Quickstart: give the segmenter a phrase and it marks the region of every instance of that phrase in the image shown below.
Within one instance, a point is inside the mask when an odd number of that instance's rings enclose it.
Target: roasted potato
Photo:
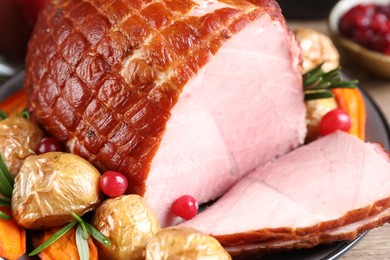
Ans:
[[[303,56],[303,69],[302,73],[305,73],[310,70],[323,63],[322,69],[327,72],[338,67],[340,63],[340,56],[334,44],[328,36],[312,29],[303,28],[295,30],[295,34],[298,42],[302,50]],[[325,98],[323,99],[311,100],[305,102],[307,109],[306,117],[307,131],[306,142],[310,142],[319,137],[319,123],[324,115],[331,110],[335,109],[339,106],[334,98]]]
[[[299,29],[295,30],[295,34],[298,42],[302,50],[303,54],[303,73],[304,73],[314,68],[320,64],[324,63],[322,68],[326,71],[329,71],[338,67],[339,65],[340,56],[335,46],[329,37],[326,35],[314,30],[305,28],[306,29]]]
[[[211,259],[219,260],[226,259],[231,259],[231,257],[216,239],[208,235],[207,235],[188,227],[169,227],[171,228],[166,228],[157,233],[148,243],[146,249],[146,260],[174,260]]]
[[[20,226],[29,229],[40,229],[61,226],[74,220],[71,212],[81,216],[83,214],[96,208],[101,201],[102,195],[99,188],[99,184],[100,174],[97,169],[88,162],[80,157],[74,154],[59,152],[50,152],[40,155],[33,155],[28,157],[25,161],[16,177],[12,197],[12,212],[15,219]]]
[[[113,259],[117,260],[122,259],[144,259],[144,251],[147,243],[160,229],[159,223],[154,213],[142,197],[135,195],[125,195],[120,197],[109,199],[103,202],[96,210],[93,217],[92,223],[100,232],[108,237],[111,241],[111,246],[108,247],[100,243],[97,243],[99,256],[100,259]]]
[[[33,122],[22,117],[11,116],[1,121],[0,122],[0,152],[4,159],[12,175],[16,176],[20,169],[22,165],[25,158],[31,155],[35,154],[35,150],[43,136],[42,132],[36,123]]]

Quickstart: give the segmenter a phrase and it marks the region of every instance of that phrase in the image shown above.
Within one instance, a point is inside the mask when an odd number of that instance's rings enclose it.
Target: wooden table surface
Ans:
[[[350,61],[346,56],[341,53],[341,64],[346,74],[352,78],[360,80],[360,85],[366,90],[378,105],[390,123],[390,79],[381,78],[371,74]],[[378,228],[371,231],[351,250],[339,259],[345,260],[376,259],[374,260],[390,259],[390,224],[387,224],[382,227]],[[311,28],[326,34],[328,34],[327,24],[326,21],[321,20],[317,21],[288,21],[290,28]]]

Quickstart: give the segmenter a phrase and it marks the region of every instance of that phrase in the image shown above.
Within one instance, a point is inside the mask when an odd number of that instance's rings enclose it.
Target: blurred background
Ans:
[[[9,76],[13,74],[23,66],[28,40],[30,36],[38,13],[50,0],[0,0],[0,82]],[[290,20],[305,21],[326,19],[332,7],[338,0],[325,0],[321,1],[307,0],[277,0],[281,7],[286,18]]]
[[[277,0],[283,11],[283,13],[287,19],[324,19],[328,16],[331,9],[339,0]]]
[[[0,56],[4,57],[12,64],[19,64],[23,62],[25,55],[27,43],[33,27],[37,14],[50,0],[0,0]],[[325,19],[333,5],[338,1],[334,0],[316,1],[312,0],[278,0],[285,16],[289,19]]]
[[[26,52],[27,43],[32,31],[38,12],[47,4],[49,0],[0,0],[0,83],[5,81],[10,76],[11,76],[23,67],[24,60]]]
[[[27,43],[33,27],[38,12],[47,4],[48,0],[0,0],[0,54],[11,60],[15,60],[19,61],[24,59]]]

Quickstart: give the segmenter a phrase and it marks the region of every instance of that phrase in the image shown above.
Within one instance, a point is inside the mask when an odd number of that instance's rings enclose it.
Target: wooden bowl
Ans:
[[[375,74],[388,78],[390,78],[390,56],[368,49],[350,40],[339,33],[338,26],[339,21],[344,14],[354,6],[366,3],[389,4],[390,0],[342,0],[337,3],[332,10],[329,16],[328,23],[331,36],[337,45],[352,59],[358,63],[363,67]]]

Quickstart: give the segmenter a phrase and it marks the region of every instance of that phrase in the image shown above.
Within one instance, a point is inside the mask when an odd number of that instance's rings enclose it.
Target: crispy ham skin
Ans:
[[[365,218],[360,220],[337,228],[325,231],[312,233],[306,236],[296,236],[295,238],[284,240],[274,240],[264,243],[245,244],[234,246],[225,246],[226,250],[236,259],[246,259],[250,256],[254,256],[258,257],[264,255],[274,252],[288,251],[289,250],[310,248],[319,244],[331,243],[336,241],[345,240],[353,240],[365,231],[378,227],[390,221],[390,207],[385,210],[372,216],[368,216]]]
[[[301,147],[254,171],[241,180],[218,201],[195,218],[183,224],[189,226],[216,237],[232,255],[250,253],[267,253],[280,250],[304,248],[312,247],[321,243],[328,243],[340,240],[352,240],[360,233],[390,221],[390,163],[389,154],[378,144],[365,144],[355,137],[341,131]]]
[[[50,134],[66,144],[69,150],[89,160],[102,171],[116,170],[126,174],[130,184],[127,192],[143,195],[159,217],[162,226],[172,225],[181,220],[171,215],[170,208],[174,200],[185,194],[192,195],[201,203],[217,198],[248,173],[260,165],[299,146],[303,141],[305,134],[305,110],[300,72],[300,51],[275,1],[271,0],[230,1],[146,0],[85,0],[81,1],[53,0],[39,17],[30,43],[26,63],[25,89],[29,99],[29,106],[36,118]]]

